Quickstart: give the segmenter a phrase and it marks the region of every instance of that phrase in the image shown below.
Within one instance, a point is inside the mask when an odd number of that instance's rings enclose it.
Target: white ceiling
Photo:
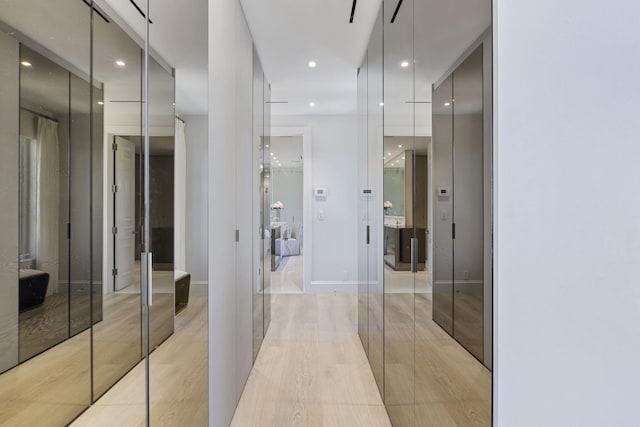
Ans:
[[[152,0],[150,17],[153,23],[150,27],[150,46],[157,51],[162,58],[175,68],[176,76],[176,111],[178,115],[199,114],[206,114],[208,110],[208,53],[207,48],[208,0]],[[115,12],[143,39],[145,32],[145,20],[128,0],[97,0],[96,3],[105,4]],[[134,0],[142,9],[146,11],[146,0]]]
[[[242,5],[268,80],[272,85],[272,101],[288,101],[288,104],[272,104],[272,114],[335,114],[354,113],[356,109],[356,71],[362,59],[379,5],[382,0],[358,0],[354,23],[348,24],[352,2],[347,0],[240,0]],[[318,63],[314,70],[307,66],[312,59]],[[308,105],[313,101],[317,105],[313,108]]]
[[[288,104],[272,104],[272,114],[334,114],[355,113],[357,106],[356,70],[361,64],[382,0],[358,0],[354,23],[348,23],[352,2],[347,0],[240,0],[242,5],[266,74],[272,85],[272,101],[288,101]],[[385,88],[384,98],[386,123],[398,126],[414,126],[413,117],[418,116],[415,126],[429,128],[431,111],[427,104],[413,105],[406,101],[431,102],[431,86],[491,23],[491,0],[404,0],[394,24],[389,23],[397,5],[397,0],[384,1],[385,42],[384,47]],[[374,55],[374,60],[382,64],[382,45]],[[307,64],[311,59],[317,62],[316,69],[310,69]],[[412,64],[406,68],[399,65],[407,59]],[[308,106],[311,101],[315,102],[315,107]],[[410,76],[415,76],[415,85]]]

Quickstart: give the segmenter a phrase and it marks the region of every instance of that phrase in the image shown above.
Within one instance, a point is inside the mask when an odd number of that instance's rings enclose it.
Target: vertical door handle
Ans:
[[[366,244],[369,245],[370,243],[370,227],[368,224],[366,227]]]
[[[142,276],[141,280],[142,304],[147,307],[151,307],[152,305],[153,286],[152,265],[152,252],[143,252],[141,255],[141,272]]]
[[[418,239],[416,238],[411,238],[411,272],[416,273],[417,273],[418,270],[417,265],[418,264],[417,259],[417,245]]]

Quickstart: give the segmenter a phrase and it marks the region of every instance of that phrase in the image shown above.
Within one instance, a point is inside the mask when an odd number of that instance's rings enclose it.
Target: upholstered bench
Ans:
[[[177,271],[177,269],[174,273],[175,285],[175,314],[176,314],[183,310],[188,305],[190,288],[190,281],[191,277],[189,273],[182,271]]]
[[[49,279],[49,274],[43,271],[28,269],[19,270],[19,313],[38,306],[44,303],[47,291]]]

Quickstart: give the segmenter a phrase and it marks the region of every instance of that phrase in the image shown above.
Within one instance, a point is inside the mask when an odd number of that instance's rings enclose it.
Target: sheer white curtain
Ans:
[[[47,294],[57,293],[58,283],[59,257],[59,244],[58,240],[59,224],[59,183],[60,171],[59,154],[58,123],[38,116],[36,138],[37,142],[36,167],[37,174],[36,187],[36,255],[36,269],[49,273],[49,285]]]
[[[175,163],[174,176],[174,261],[174,270],[179,271],[186,271],[186,173],[187,169],[186,164],[186,146],[185,123],[176,118],[175,125],[175,144],[174,159]]]

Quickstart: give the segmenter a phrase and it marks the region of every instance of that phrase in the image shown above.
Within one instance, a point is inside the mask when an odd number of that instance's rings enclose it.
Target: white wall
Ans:
[[[495,294],[497,330],[495,353],[495,414],[498,426],[637,426],[640,376],[640,281],[637,269],[640,261],[640,43],[640,3],[635,0],[590,1],[521,0],[494,0],[495,81],[495,222]]]
[[[312,274],[311,278],[312,292],[319,292],[336,290],[357,293],[357,215],[353,215],[357,210],[357,121],[355,114],[328,116],[321,115],[293,116],[272,115],[272,127],[307,127],[311,128],[312,187],[327,187],[327,201],[312,201],[312,247],[305,246],[305,255],[312,255]],[[325,211],[325,221],[318,220],[319,210]]]
[[[229,426],[251,365],[252,357],[252,281],[237,272],[237,263],[246,271],[251,271],[251,249],[246,247],[246,240],[251,234],[251,230],[242,227],[247,223],[251,227],[251,175],[249,171],[238,177],[237,164],[245,163],[248,169],[253,165],[251,159],[253,102],[252,95],[253,76],[252,61],[253,49],[252,40],[238,0],[209,0],[209,105],[208,128],[208,217],[209,337],[209,425],[218,427]],[[244,183],[249,185],[246,195],[237,193]],[[241,245],[236,245],[236,231],[237,227],[243,240]]]
[[[207,174],[208,132],[206,115],[182,116],[185,122],[187,167],[186,172],[186,203],[187,207],[186,214],[186,269],[191,275],[192,284],[203,283],[207,281],[207,266],[208,262],[207,253],[207,203],[208,197]]]

